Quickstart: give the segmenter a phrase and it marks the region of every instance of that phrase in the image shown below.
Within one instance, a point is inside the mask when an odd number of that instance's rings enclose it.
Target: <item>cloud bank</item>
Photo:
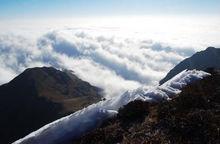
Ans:
[[[167,71],[184,58],[193,54],[195,50],[187,48],[172,47],[166,44],[146,39],[138,39],[126,37],[118,37],[114,35],[110,36],[95,34],[90,31],[69,29],[65,30],[58,30],[49,32],[36,39],[32,39],[19,35],[8,34],[6,35],[0,35],[0,83],[2,84],[7,82],[27,68],[39,66],[52,66],[61,69],[70,69],[74,71],[74,73],[82,79],[87,81],[94,85],[105,89],[106,97],[110,97],[122,94],[124,91],[136,88],[143,85],[149,86],[156,85],[161,78],[167,73]]]
[[[158,17],[139,17],[96,18],[92,18],[59,20],[52,20],[10,21],[3,21],[0,25],[0,84],[8,82],[27,68],[39,66],[52,66],[61,69],[68,69],[73,70],[76,75],[82,79],[89,82],[94,85],[104,89],[107,97],[121,95],[124,91],[134,89],[141,86],[152,86],[157,85],[159,80],[163,78],[170,69],[183,59],[190,56],[197,51],[204,49],[210,45],[216,47],[220,46],[219,40],[220,34],[219,32],[220,28],[219,17],[210,18],[200,17],[166,17],[162,16]]]

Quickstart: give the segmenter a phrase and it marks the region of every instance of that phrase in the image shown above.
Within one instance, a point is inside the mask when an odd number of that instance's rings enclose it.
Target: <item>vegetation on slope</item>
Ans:
[[[158,104],[151,104],[147,102],[137,101],[132,102],[120,109],[117,116],[104,122],[102,126],[91,132],[72,142],[72,143],[87,144],[87,143],[94,144],[112,144],[116,143],[127,144],[135,144],[139,143],[150,144],[154,143],[171,144],[208,144],[206,143],[215,144],[220,143],[220,71],[210,69],[208,70],[212,75],[185,87],[180,94],[170,101],[165,101]]]
[[[43,67],[41,68],[31,68],[26,70],[10,82],[1,86],[0,87],[0,113],[1,117],[0,121],[1,133],[0,143],[10,143],[16,140],[25,136],[30,133],[51,122],[55,120],[82,108],[99,101],[102,99],[99,88],[95,87],[84,81],[78,78],[74,75],[69,72],[65,72],[57,70],[51,67]]]

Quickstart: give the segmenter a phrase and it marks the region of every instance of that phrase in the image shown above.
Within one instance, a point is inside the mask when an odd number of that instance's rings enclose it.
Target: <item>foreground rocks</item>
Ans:
[[[0,87],[0,113],[1,117],[0,121],[1,133],[0,143],[10,143],[16,140],[25,136],[30,133],[51,122],[55,120],[85,107],[89,105],[97,102],[102,99],[101,90],[80,79],[69,71],[61,71],[51,67],[43,67],[41,68],[34,68],[28,69],[15,78],[10,82],[1,86]]]
[[[209,71],[212,75],[194,83],[189,85],[182,90],[182,92],[170,101],[165,101],[158,104],[151,104],[147,102],[135,101],[130,103],[119,110],[119,114],[115,117],[105,121],[103,125],[95,130],[83,136],[77,140],[73,140],[72,143],[81,144],[101,144],[106,143],[111,144],[115,143],[128,144],[146,143],[147,144],[162,143],[167,144],[208,144],[206,143],[215,144],[220,143],[220,71],[218,70],[209,69]]]

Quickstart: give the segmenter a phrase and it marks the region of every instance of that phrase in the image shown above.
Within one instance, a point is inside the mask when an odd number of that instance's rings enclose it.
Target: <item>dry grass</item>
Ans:
[[[116,143],[125,144],[215,144],[220,143],[220,76],[220,72],[209,70],[213,75],[186,87],[182,91],[177,97],[170,101],[157,104],[150,104],[146,102],[135,101],[127,105],[119,110],[119,114],[115,117],[108,120],[99,128],[81,137],[80,139],[73,141],[73,143],[82,144],[112,144]]]

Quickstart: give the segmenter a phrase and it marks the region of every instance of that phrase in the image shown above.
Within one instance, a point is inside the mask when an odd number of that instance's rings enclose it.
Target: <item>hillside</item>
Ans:
[[[36,144],[40,143],[53,144],[64,144],[71,141],[71,140],[76,139],[100,126],[103,122],[109,118],[117,115],[118,110],[120,114],[120,108],[129,103],[136,100],[140,100],[151,103],[159,103],[164,101],[168,101],[181,92],[182,88],[194,82],[202,79],[211,75],[203,71],[191,70],[184,70],[169,81],[160,86],[156,86],[151,88],[143,87],[133,90],[125,92],[123,95],[109,99],[101,101],[95,104],[89,106],[83,109],[71,114],[67,116],[52,122],[31,133],[24,137],[17,140],[13,144]],[[127,116],[128,120],[134,118]],[[137,106],[139,108],[144,108],[145,107]],[[137,112],[134,114],[143,114]],[[143,112],[146,109],[142,109]]]
[[[160,82],[160,84],[162,84],[170,79],[180,72],[186,69],[191,70],[191,69],[204,70],[211,67],[216,68],[220,68],[220,48],[208,47],[206,50],[199,52],[196,53],[192,56],[182,61],[178,64],[172,69],[169,72]]]
[[[91,132],[86,134],[79,139],[71,142],[74,144],[104,144],[102,143],[114,144],[118,143],[125,144],[132,144],[143,143],[150,144],[154,143],[171,144],[208,144],[206,143],[215,144],[220,143],[220,79],[220,71],[210,69],[208,70],[212,75],[188,85],[184,88],[180,94],[176,95],[176,97],[169,101],[165,101],[161,103],[151,103],[140,101],[136,101],[132,102],[120,109],[118,115],[107,120],[98,128]]]
[[[18,139],[39,128],[48,123],[89,105],[97,102],[101,100],[101,89],[90,85],[90,84],[78,78],[69,71],[60,71],[55,69],[51,67],[43,67],[41,68],[31,68],[26,70],[18,76],[8,83],[0,86],[0,108],[1,120],[0,118],[1,136],[0,143],[7,143],[12,142]]]

